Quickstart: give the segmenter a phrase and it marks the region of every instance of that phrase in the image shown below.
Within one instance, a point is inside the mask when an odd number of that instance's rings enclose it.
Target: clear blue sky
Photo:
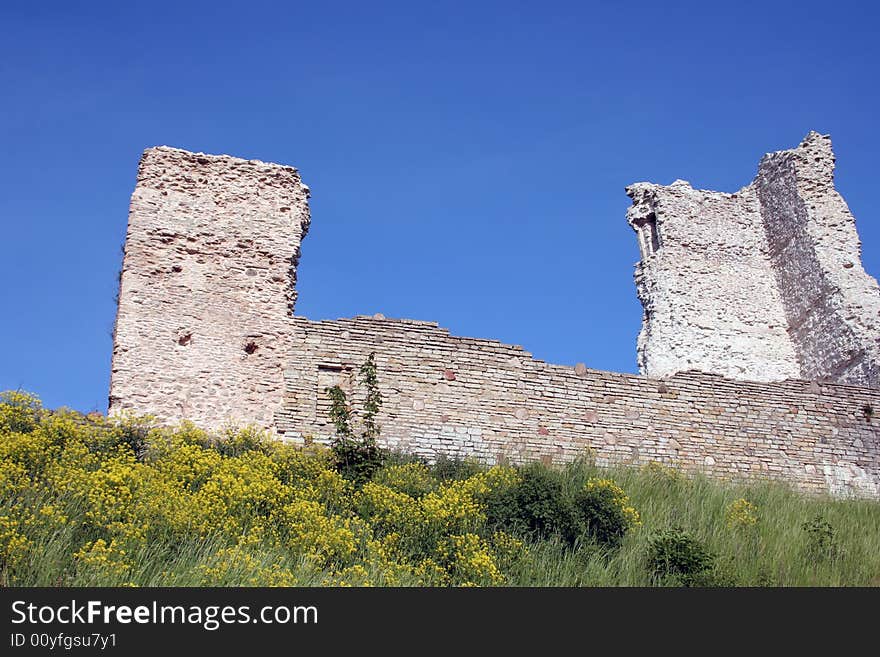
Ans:
[[[795,146],[810,129],[832,134],[838,159],[837,184],[857,218],[868,273],[880,274],[880,224],[876,212],[880,43],[877,4],[862,2],[625,2],[227,2],[5,2],[0,5],[0,186],[0,387],[34,390],[50,406],[67,405],[84,411],[106,409],[116,277],[139,154],[144,148],[161,144],[295,165],[312,191],[312,228],[302,248],[297,313],[315,319],[371,314],[434,320],[459,335],[496,338],[523,346],[542,360],[635,372],[635,342],[642,315],[631,278],[639,250],[624,217],[629,201],[623,190],[631,181],[688,179],[696,187],[733,191],[750,182],[762,153]]]

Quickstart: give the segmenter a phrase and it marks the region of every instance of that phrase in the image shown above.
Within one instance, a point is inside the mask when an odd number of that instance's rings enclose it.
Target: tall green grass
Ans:
[[[562,476],[573,486],[588,476],[612,477],[626,490],[644,523],[637,531],[628,532],[618,550],[606,551],[587,544],[568,550],[554,541],[532,542],[529,556],[511,576],[511,585],[546,586],[650,586],[660,583],[645,568],[649,541],[662,529],[680,526],[716,554],[717,582],[726,586],[880,586],[880,502],[864,500],[845,500],[822,496],[807,496],[780,482],[722,483],[699,475],[691,477],[628,467],[601,469],[582,463],[565,467]],[[834,528],[836,551],[816,557],[811,536],[802,526],[819,515]],[[727,521],[727,510],[736,499],[746,499],[757,507],[758,521],[752,526],[731,526]]]
[[[186,424],[176,430],[149,429],[141,420],[121,424],[64,411],[45,411],[30,395],[0,394],[0,586],[91,586],[128,584],[137,586],[254,585],[417,585],[435,581],[456,584],[472,581],[517,586],[659,586],[689,583],[723,586],[880,586],[880,501],[805,495],[780,482],[723,482],[649,463],[646,467],[598,467],[588,456],[564,466],[531,464],[500,478],[476,462],[441,460],[429,466],[401,467],[415,458],[393,454],[368,484],[345,481],[319,449],[302,450],[267,440],[251,430],[228,433],[224,441]],[[588,481],[613,479],[642,519],[617,542],[599,543],[587,532],[548,533],[546,526],[565,526],[565,510],[576,504]],[[715,556],[710,571],[697,581],[661,574],[648,562],[653,543],[673,528]],[[520,490],[536,491],[556,497],[542,507],[557,515],[549,525],[522,523]],[[471,539],[471,552],[450,556],[448,546],[463,537]],[[734,503],[749,509],[744,519],[730,517]],[[457,503],[468,507],[464,519],[454,517]],[[416,518],[380,515],[404,509]],[[342,542],[343,548],[322,548],[324,542]],[[500,529],[509,548],[495,542]],[[493,515],[493,498],[502,512]],[[90,546],[87,558],[75,556]],[[106,540],[108,550],[93,548]]]
[[[626,490],[642,517],[643,525],[627,534],[617,548],[608,549],[586,541],[570,546],[556,537],[541,539],[527,536],[524,556],[507,571],[506,586],[646,586],[669,584],[652,577],[646,564],[649,541],[661,529],[680,526],[716,554],[716,581],[721,586],[880,586],[880,503],[864,500],[846,500],[804,495],[781,483],[768,482],[740,484],[722,483],[700,476],[686,477],[668,470],[659,472],[628,467],[600,468],[584,461],[552,470],[571,492],[591,477],[613,478]],[[195,586],[203,583],[200,567],[209,567],[227,541],[220,535],[185,540],[152,541],[128,557],[136,566],[127,578],[131,584],[141,586]],[[76,568],[71,556],[84,542],[80,525],[74,521],[55,531],[32,537],[33,548],[14,584],[21,586],[96,586],[112,584],[94,573]],[[295,574],[298,585],[333,585],[333,578],[306,560],[265,544],[253,550],[259,567],[281,564]],[[811,550],[811,537],[803,525],[819,515],[833,527],[836,550],[820,559]],[[742,498],[756,506],[759,520],[752,526],[736,527],[727,523],[727,510],[733,501]],[[253,563],[244,568],[230,570],[220,585],[252,585]],[[456,475],[447,462],[434,468],[434,474],[450,477]],[[84,509],[68,506],[63,511],[73,520],[84,515]],[[382,586],[382,572],[368,572],[368,581]],[[14,511],[0,504],[0,516]],[[468,474],[480,469],[468,463]]]

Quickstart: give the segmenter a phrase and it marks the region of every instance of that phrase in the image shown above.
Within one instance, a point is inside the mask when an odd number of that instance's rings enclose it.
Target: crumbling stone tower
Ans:
[[[797,378],[880,387],[880,293],[876,280],[863,270],[854,218],[833,184],[834,157],[829,136],[811,132],[797,148],[764,155],[752,184],[732,194],[694,189],[681,179],[668,186],[638,182],[626,189],[633,202],[627,216],[638,237],[642,256],[635,273],[638,294],[644,309],[643,325],[638,341],[638,361],[641,372],[652,377],[664,377],[679,371],[698,370],[746,380],[769,381]]]
[[[244,418],[267,427],[272,425],[274,410],[282,405],[283,359],[289,349],[289,318],[296,300],[295,281],[301,241],[309,226],[308,190],[293,167],[223,156],[206,155],[165,147],[146,149],[140,162],[136,187],[131,200],[114,338],[109,405],[111,413],[129,409],[153,414],[168,422],[186,418],[214,427],[225,418]]]

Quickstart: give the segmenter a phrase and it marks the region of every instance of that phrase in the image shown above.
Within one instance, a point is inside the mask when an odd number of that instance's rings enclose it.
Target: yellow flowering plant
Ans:
[[[34,396],[11,392],[0,398],[0,584],[28,581],[98,585],[300,585],[306,582],[333,585],[493,585],[506,582],[506,571],[516,567],[528,550],[521,537],[490,522],[489,508],[498,497],[512,494],[522,482],[520,470],[506,466],[460,468],[453,477],[418,461],[386,464],[368,480],[354,482],[335,469],[333,455],[322,445],[296,445],[274,440],[258,429],[225,427],[214,435],[186,422],[174,428],[155,427],[152,419],[127,415],[115,419],[42,409]],[[35,570],[43,559],[55,560],[57,571],[41,574]],[[153,557],[172,560],[173,570],[150,565]],[[615,492],[613,498],[627,514],[626,498]]]
[[[727,507],[725,515],[727,526],[731,528],[748,528],[756,525],[759,519],[757,506],[744,498],[740,498],[735,500]]]

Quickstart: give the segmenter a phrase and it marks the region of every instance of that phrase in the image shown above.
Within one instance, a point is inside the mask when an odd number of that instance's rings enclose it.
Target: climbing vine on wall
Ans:
[[[360,383],[365,387],[365,397],[362,412],[360,416],[360,431],[356,433],[352,423],[352,412],[345,392],[337,385],[324,389],[331,401],[329,416],[335,428],[335,434],[331,442],[336,470],[359,485],[371,478],[375,471],[382,467],[385,459],[384,452],[378,447],[377,440],[380,434],[380,427],[377,422],[377,416],[382,404],[382,397],[378,387],[378,379],[375,358],[375,352],[371,352],[367,359],[360,367]]]

